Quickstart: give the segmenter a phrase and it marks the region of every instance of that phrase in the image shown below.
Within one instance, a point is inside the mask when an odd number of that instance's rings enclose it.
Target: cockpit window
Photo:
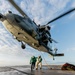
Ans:
[[[29,18],[28,21],[31,25],[32,23],[32,22]]]
[[[20,23],[20,20],[16,18],[15,17],[15,21],[18,23]]]
[[[23,20],[23,17],[16,15],[15,16],[15,20],[18,24],[19,23]]]

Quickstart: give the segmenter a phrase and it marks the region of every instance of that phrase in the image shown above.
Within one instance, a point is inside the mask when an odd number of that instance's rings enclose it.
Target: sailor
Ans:
[[[37,71],[38,69],[38,65],[40,65],[40,69],[42,69],[42,60],[41,56],[38,56],[36,62],[36,67],[35,65],[36,69]]]
[[[36,58],[35,56],[32,56],[30,60],[31,68],[31,70],[33,65],[35,68]]]

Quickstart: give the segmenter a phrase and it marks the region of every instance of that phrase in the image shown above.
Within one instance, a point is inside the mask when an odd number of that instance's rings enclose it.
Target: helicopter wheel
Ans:
[[[22,42],[21,41],[22,45],[21,43],[21,48],[24,49],[26,48],[25,44]]]

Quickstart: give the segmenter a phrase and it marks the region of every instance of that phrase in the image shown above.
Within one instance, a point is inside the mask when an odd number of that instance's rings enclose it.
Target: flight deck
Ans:
[[[62,66],[50,66],[52,67],[48,66],[42,66],[44,67],[40,70],[41,69],[35,70],[35,69],[32,71],[31,72],[30,66],[13,66],[15,67],[12,66],[10,67],[0,67],[0,75],[75,75],[75,71],[63,71],[59,68]]]

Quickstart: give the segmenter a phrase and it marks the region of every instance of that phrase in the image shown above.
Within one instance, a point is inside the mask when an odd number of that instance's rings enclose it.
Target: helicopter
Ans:
[[[64,56],[64,53],[57,53],[57,50],[59,49],[55,48],[54,50],[47,45],[49,41],[50,43],[54,42],[56,43],[58,42],[51,38],[50,32],[49,34],[48,29],[49,31],[51,27],[48,25],[51,23],[70,13],[74,11],[75,11],[75,8],[72,9],[68,11],[63,14],[62,14],[50,21],[45,25],[37,25],[34,21],[30,19],[26,13],[13,1],[15,0],[8,0],[16,9],[21,15],[22,16],[12,13],[11,11],[7,11],[9,12],[5,14],[4,15],[0,13],[0,20],[4,26],[14,37],[14,38],[20,42],[21,42],[21,45],[22,49],[25,49],[26,47],[25,43],[34,48],[34,49],[38,49],[36,50],[46,52],[53,56]],[[47,40],[46,43],[43,41]],[[48,35],[47,33],[48,31]],[[48,30],[45,30],[46,29]],[[42,40],[43,39],[45,40]],[[53,52],[54,51],[56,52]]]

